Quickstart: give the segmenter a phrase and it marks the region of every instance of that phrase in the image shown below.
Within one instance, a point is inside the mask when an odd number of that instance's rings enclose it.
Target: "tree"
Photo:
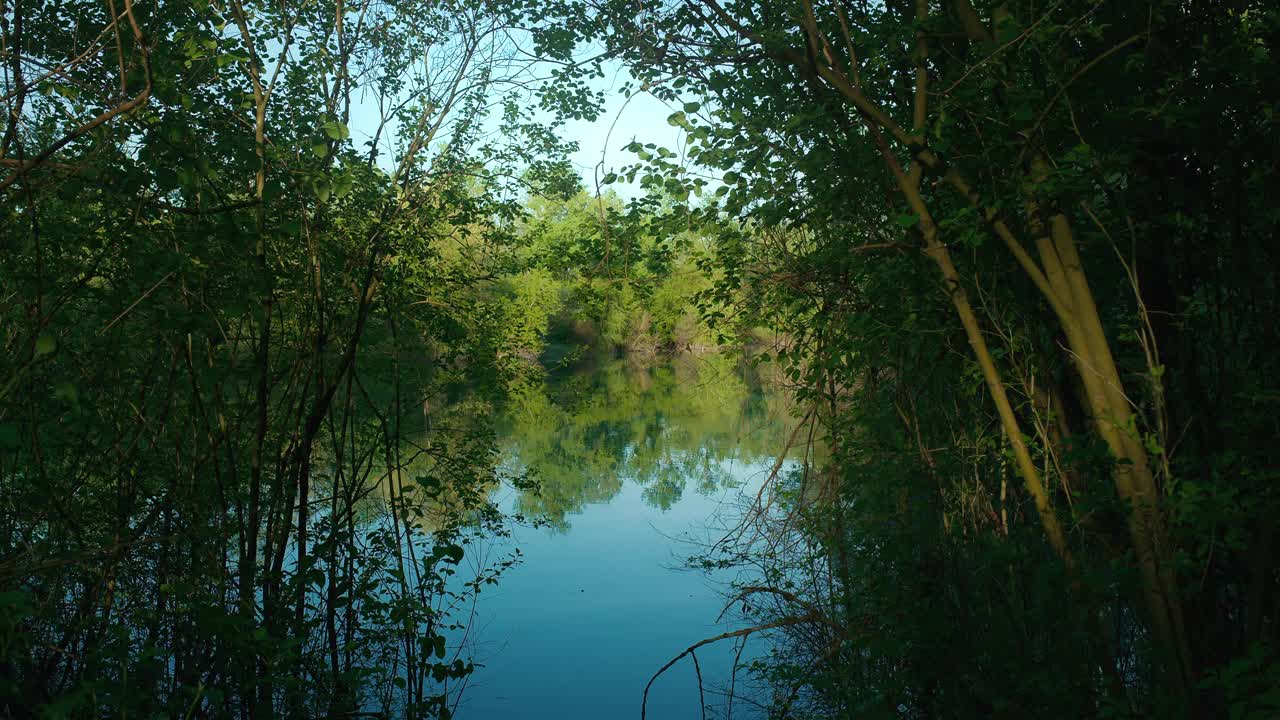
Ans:
[[[1257,209],[1275,173],[1255,163],[1249,150],[1266,132],[1277,15],[1260,4],[1060,3],[1048,6],[959,2],[821,3],[723,3],[694,0],[643,6],[609,2],[581,23],[552,3],[581,37],[603,38],[647,90],[682,108],[671,119],[687,129],[692,165],[722,172],[721,209],[745,224],[722,234],[723,303],[731,301],[743,281],[775,307],[755,306],[801,340],[786,356],[805,380],[818,418],[842,462],[824,470],[830,487],[810,529],[839,569],[839,549],[861,542],[844,521],[861,518],[851,480],[865,477],[865,458],[890,421],[912,441],[935,501],[976,500],[956,485],[973,476],[999,487],[1001,510],[976,528],[1028,542],[1004,508],[1006,469],[1015,474],[1038,531],[1061,565],[1060,592],[1077,599],[1096,642],[1085,669],[1063,661],[1079,679],[1098,675],[1098,698],[1146,709],[1167,693],[1205,712],[1241,698],[1206,679],[1273,641],[1261,634],[1222,636],[1194,630],[1244,616],[1269,617],[1261,605],[1233,600],[1243,588],[1273,596],[1275,560],[1270,548],[1209,561],[1204,549],[1222,542],[1218,531],[1184,524],[1205,507],[1182,493],[1207,481],[1235,499],[1248,495],[1270,509],[1272,494],[1251,481],[1222,483],[1219,451],[1258,471],[1275,466],[1270,451],[1248,439],[1268,425],[1259,415],[1245,422],[1255,430],[1174,453],[1179,427],[1213,423],[1197,403],[1206,384],[1253,389],[1271,361],[1242,358],[1212,381],[1200,369],[1232,344],[1218,331],[1208,343],[1192,341],[1200,282],[1219,288],[1215,308],[1249,336],[1272,336],[1274,321],[1228,299],[1244,287],[1271,288],[1275,275],[1255,267],[1234,279],[1190,270],[1190,256],[1216,266],[1271,254],[1246,238],[1274,229],[1274,216]],[[1130,586],[1143,649],[1104,646],[1104,587]],[[932,367],[951,380],[925,395],[909,391],[930,343],[949,345],[955,331],[962,334],[967,362]],[[646,151],[626,174],[692,189],[693,170]],[[1254,513],[1235,507],[1219,518],[1258,542],[1273,535],[1267,509]],[[1169,206],[1188,183],[1202,190],[1190,203],[1205,210],[1198,222]],[[1127,675],[1121,659],[1135,654],[1163,670],[1150,680]],[[899,512],[938,518],[950,534],[968,532],[931,506],[901,505]],[[1221,585],[1192,589],[1190,556]],[[939,448],[976,451],[959,469],[942,462]],[[971,429],[996,420],[1000,443],[975,442]],[[905,688],[912,706],[929,707],[920,676]],[[1224,236],[1209,218],[1221,212],[1239,224]],[[1228,131],[1207,138],[1209,116],[1223,118]],[[1274,673],[1274,654],[1264,649],[1255,670]],[[980,378],[984,394],[960,393],[969,378]],[[1168,174],[1167,158],[1181,158],[1187,173]],[[887,338],[872,325],[885,324],[908,338]],[[894,410],[878,416],[862,405],[871,402]],[[860,584],[848,575],[838,596]],[[949,306],[949,319],[937,316],[939,299]],[[961,557],[977,562],[959,539]]]
[[[477,414],[420,428],[418,408],[458,383],[471,383],[488,399],[503,388],[502,339],[480,292],[489,269],[447,251],[475,232],[489,248],[506,244],[519,190],[511,180],[554,160],[562,145],[510,97],[524,69],[510,34],[519,20],[512,6],[453,3],[121,2],[7,3],[0,9],[6,115],[0,181],[0,314],[5,352],[0,363],[0,567],[5,635],[0,705],[6,714],[294,717],[371,710],[413,717],[449,716],[471,665],[452,639],[460,621],[451,611],[510,563],[502,559],[475,579],[452,578],[471,538],[503,528],[486,495],[495,475],[491,432]],[[506,142],[489,142],[487,123],[502,129]]]

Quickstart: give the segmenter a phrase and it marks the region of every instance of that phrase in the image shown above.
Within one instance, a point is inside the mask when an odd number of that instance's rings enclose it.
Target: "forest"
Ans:
[[[740,492],[718,537],[685,553],[686,569],[714,574],[730,630],[685,636],[616,692],[640,718],[1280,718],[1280,188],[1280,6],[1252,0],[0,0],[0,693],[0,716],[19,718],[541,718],[536,712],[467,713],[486,663],[475,645],[476,611],[517,572],[537,582],[539,562],[517,550],[528,528],[566,535],[575,520],[635,488],[647,512],[664,513],[693,497]],[[657,105],[676,144],[608,134],[621,162],[578,163],[583,123],[610,129],[617,100]],[[680,712],[655,704],[655,681],[677,673],[696,678],[696,695]],[[709,649],[751,640],[728,654],[727,688],[711,699]],[[535,661],[552,667],[597,644],[584,625],[580,644]],[[643,600],[664,613],[664,589],[654,585]]]

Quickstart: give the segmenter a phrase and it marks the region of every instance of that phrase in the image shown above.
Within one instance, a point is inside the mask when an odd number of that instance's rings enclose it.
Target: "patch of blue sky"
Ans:
[[[589,89],[603,99],[600,111],[594,119],[569,119],[555,131],[560,137],[577,145],[567,158],[586,188],[593,191],[606,175],[636,161],[635,155],[624,148],[632,142],[651,143],[680,153],[685,143],[685,130],[668,122],[668,118],[680,108],[637,88],[641,85],[619,61],[608,61],[602,66],[603,74],[587,80]],[[535,89],[551,75],[557,65],[528,55],[518,45],[523,41],[509,38],[508,59],[503,61],[502,78],[494,83],[490,92],[488,113],[482,124],[482,136],[489,140],[502,142],[502,101],[513,91],[525,108],[534,108],[530,116],[537,122],[549,125],[556,123],[553,114],[541,107]],[[349,126],[352,144],[364,153],[376,136],[378,145],[377,162],[386,172],[393,172],[401,149],[396,146],[402,130],[394,116],[384,119],[384,110],[400,100],[396,98],[378,98],[371,88],[357,88],[353,94]],[[638,182],[629,183],[621,178],[609,188],[625,200],[644,194]],[[431,151],[437,151],[451,141],[452,120],[447,122],[436,137]],[[623,93],[629,85],[631,94]]]

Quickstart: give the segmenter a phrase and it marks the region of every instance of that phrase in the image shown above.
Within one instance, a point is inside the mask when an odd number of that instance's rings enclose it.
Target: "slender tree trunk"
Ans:
[[[925,242],[925,252],[936,264],[979,366],[1013,453],[1016,468],[1025,488],[1033,502],[1047,538],[1054,551],[1070,570],[1074,570],[1075,562],[1041,476],[1032,458],[1019,422],[1009,399],[1005,383],[997,367],[968,298],[967,293],[946,246],[940,241],[937,226],[917,186],[900,167],[875,127],[869,125],[910,208],[919,219],[919,228]]]

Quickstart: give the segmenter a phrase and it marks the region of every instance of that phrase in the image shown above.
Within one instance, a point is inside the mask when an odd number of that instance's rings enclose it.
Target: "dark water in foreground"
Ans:
[[[464,720],[499,718],[639,718],[642,691],[655,670],[695,641],[736,628],[730,621],[717,623],[726,577],[681,569],[684,560],[736,519],[744,491],[752,494],[772,466],[786,412],[778,395],[764,393],[736,364],[720,358],[702,358],[639,370],[619,360],[587,372],[558,377],[520,401],[502,422],[503,458],[512,471],[532,470],[543,482],[539,495],[503,490],[497,498],[505,508],[548,518],[551,526],[518,528],[513,539],[525,560],[481,595],[473,631],[478,667],[465,692],[457,715]],[[687,657],[656,681],[649,695],[648,717],[661,720],[703,717],[693,664]],[[732,639],[697,651],[711,716],[721,715],[734,658]],[[737,701],[734,717],[751,717],[748,707]],[[494,554],[511,550],[505,543],[488,548]],[[762,646],[748,642],[744,659]]]

